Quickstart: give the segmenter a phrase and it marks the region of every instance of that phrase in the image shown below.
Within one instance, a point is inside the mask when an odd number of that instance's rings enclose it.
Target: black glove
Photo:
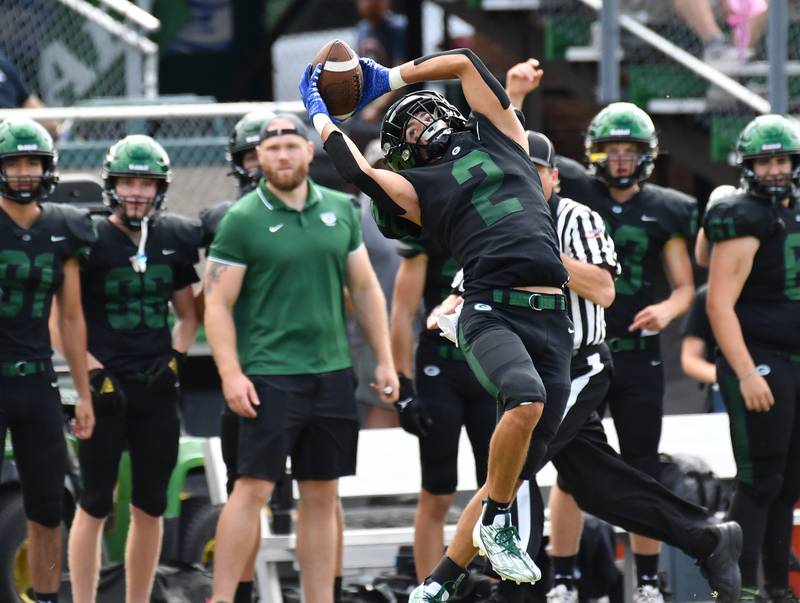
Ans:
[[[158,364],[152,371],[147,383],[148,390],[152,392],[165,392],[174,391],[179,387],[181,370],[187,354],[172,350],[162,363]]]
[[[400,383],[398,401],[394,403],[396,409],[398,413],[400,425],[405,431],[420,438],[425,438],[428,434],[428,430],[432,424],[432,420],[429,415],[422,402],[417,399],[412,380],[398,372],[399,385]]]
[[[89,379],[94,411],[98,415],[113,417],[124,417],[126,402],[125,395],[116,378],[108,371],[104,368],[98,368],[89,371]]]

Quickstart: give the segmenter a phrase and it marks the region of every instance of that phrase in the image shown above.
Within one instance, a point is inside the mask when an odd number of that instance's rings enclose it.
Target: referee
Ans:
[[[605,233],[603,222],[595,212],[575,201],[561,198],[554,192],[558,184],[558,172],[554,165],[554,146],[544,134],[528,132],[531,158],[537,168],[556,223],[563,263],[570,273],[569,308],[574,324],[574,346],[571,367],[571,386],[564,417],[556,435],[549,445],[543,464],[551,460],[559,473],[558,485],[551,489],[550,544],[554,573],[553,587],[547,595],[548,603],[577,603],[578,595],[574,582],[575,567],[582,529],[582,509],[602,519],[631,531],[664,541],[697,558],[713,589],[719,591],[718,602],[731,602],[738,596],[739,584],[737,536],[741,535],[738,525],[732,522],[715,526],[709,523],[705,510],[674,495],[655,480],[627,464],[608,444],[596,409],[605,396],[610,384],[612,365],[610,352],[604,341],[604,308],[613,301],[613,278],[619,271],[612,240]],[[517,518],[521,537],[532,557],[540,550],[541,535],[530,531],[529,519],[543,512],[541,494],[534,479],[520,487],[517,499]],[[499,584],[499,600],[505,603],[522,602],[527,586],[504,581]],[[635,600],[646,600],[647,593],[636,592]]]

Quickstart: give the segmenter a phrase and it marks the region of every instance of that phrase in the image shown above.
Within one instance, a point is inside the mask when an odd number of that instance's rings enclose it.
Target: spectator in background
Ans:
[[[5,54],[0,51],[0,108],[40,108],[45,106],[41,100],[34,94],[30,90],[26,84],[19,70],[8,58]]]
[[[390,11],[391,0],[356,0],[357,11],[361,19],[356,27],[356,51],[359,56],[370,58],[387,67],[398,66],[407,60],[406,41],[407,22],[405,16]],[[388,94],[362,109],[358,117],[362,122],[373,123],[378,122],[384,111],[397,97],[393,94]]]
[[[685,374],[707,387],[707,403],[705,410],[709,412],[723,412],[725,408],[717,385],[716,368],[714,361],[717,345],[706,312],[706,288],[705,284],[697,290],[695,300],[686,317],[681,334],[682,338],[681,347],[681,366]]]
[[[729,41],[718,24],[710,0],[673,0],[674,9],[686,23],[700,38],[704,46],[703,61],[721,70],[737,62],[741,63],[750,58],[765,29],[767,13],[767,0],[717,0],[718,11],[734,29],[732,33],[734,39]]]
[[[33,109],[46,107],[40,98],[29,89],[19,70],[1,50],[0,53],[0,108],[28,108]],[[57,137],[58,123],[54,121],[43,121],[42,124],[52,136]]]
[[[398,427],[398,417],[393,406],[382,401],[369,385],[373,378],[376,362],[371,349],[356,321],[351,318],[348,327],[354,369],[358,382],[355,394],[362,426],[366,428]],[[381,235],[370,210],[370,199],[363,193],[359,194],[363,241],[382,290],[387,301],[387,311],[391,310],[395,276],[400,263],[395,243]],[[365,157],[372,167],[386,167],[379,140],[375,139],[368,144],[365,150]]]

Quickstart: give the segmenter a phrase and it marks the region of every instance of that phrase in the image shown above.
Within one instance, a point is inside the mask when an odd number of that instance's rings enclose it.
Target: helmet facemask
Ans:
[[[639,152],[634,154],[630,157],[633,161],[633,171],[623,176],[613,176],[608,165],[610,158],[614,155],[601,150],[604,144],[593,144],[589,154],[590,170],[593,175],[610,187],[618,189],[627,189],[650,177],[654,168],[654,153],[646,147],[645,143],[636,142]],[[621,160],[629,154],[619,154]],[[623,140],[621,142],[629,142]]]
[[[407,95],[395,103],[387,112],[382,126],[381,147],[387,161],[392,168],[397,171],[427,164],[441,157],[449,146],[452,133],[464,129],[466,121],[457,109],[438,93],[431,91],[422,91]]]
[[[49,197],[58,181],[58,177],[55,167],[55,154],[39,153],[15,155],[18,157],[31,156],[39,158],[42,165],[42,176],[9,177],[6,172],[4,159],[14,157],[7,155],[0,161],[0,195],[19,204],[26,204],[38,201],[44,201]],[[23,187],[19,184],[35,182],[36,186]]]
[[[789,155],[791,160],[792,168],[790,172],[775,175],[757,176],[755,166],[755,158],[749,158],[742,161],[741,184],[743,189],[757,196],[768,198],[774,203],[786,198],[796,199],[800,191],[800,154],[795,153]]]
[[[106,193],[110,206],[126,227],[133,231],[140,231],[144,217],[152,219],[155,214],[163,208],[168,184],[165,179],[153,179],[157,182],[156,195],[151,199],[138,196],[121,196],[117,190],[118,177],[109,177],[106,181]],[[145,205],[150,206],[143,212],[129,212],[128,204]]]

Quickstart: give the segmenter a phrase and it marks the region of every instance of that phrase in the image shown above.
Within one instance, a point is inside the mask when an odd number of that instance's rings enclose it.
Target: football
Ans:
[[[331,116],[343,121],[351,116],[362,95],[363,83],[363,75],[357,54],[343,40],[335,39],[325,44],[317,53],[311,63],[315,68],[318,63],[323,65],[318,82],[318,88],[322,97],[326,104]]]

